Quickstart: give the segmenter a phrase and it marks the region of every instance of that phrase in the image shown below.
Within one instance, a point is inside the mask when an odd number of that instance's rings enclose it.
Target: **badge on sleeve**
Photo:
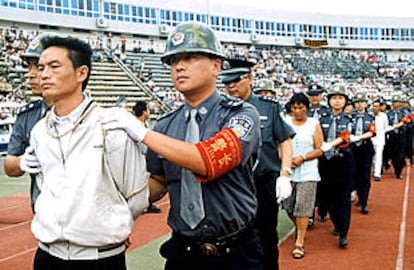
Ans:
[[[253,120],[248,116],[246,115],[235,115],[237,116],[232,117],[229,122],[229,126],[235,133],[239,139],[245,139],[252,129],[254,124]]]

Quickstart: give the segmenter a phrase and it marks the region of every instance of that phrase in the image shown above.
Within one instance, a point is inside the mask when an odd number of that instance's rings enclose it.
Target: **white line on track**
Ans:
[[[5,262],[5,261],[13,259],[17,257],[33,251],[37,249],[37,247],[34,247],[18,253],[16,253],[10,256],[4,258],[0,258],[0,263]]]
[[[21,226],[31,222],[32,221],[31,219],[26,221],[25,221],[13,224],[13,225],[8,226],[0,228],[0,231],[2,231],[14,228],[15,227]]]
[[[404,249],[405,242],[406,224],[407,215],[408,203],[409,190],[410,182],[410,166],[407,166],[407,171],[406,182],[405,186],[404,197],[402,213],[402,218],[400,226],[400,231],[399,244],[395,270],[401,270],[403,269]]]

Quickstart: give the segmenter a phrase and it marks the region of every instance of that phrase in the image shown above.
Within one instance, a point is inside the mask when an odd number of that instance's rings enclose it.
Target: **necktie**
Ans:
[[[317,120],[319,120],[319,117],[318,110],[316,107],[313,114],[313,118]]]
[[[398,113],[395,109],[394,114],[393,125],[397,125],[399,123],[398,118]],[[398,133],[398,129],[394,129],[394,133]]]
[[[181,188],[180,215],[187,225],[192,229],[196,227],[205,216],[202,194],[202,190],[201,183],[198,182],[192,172],[186,169],[182,169]],[[185,140],[191,143],[195,143],[199,142],[199,127],[196,120],[197,110],[193,108],[190,112],[190,118],[189,122],[187,126],[186,136]]]
[[[336,134],[336,118],[333,118],[330,128],[329,127],[327,142],[331,142],[331,141],[335,140]],[[326,152],[325,151],[325,156],[328,160],[332,158],[334,155],[334,148],[333,148]]]
[[[356,128],[356,136],[358,136],[362,135],[363,131],[363,120],[362,116],[358,116]],[[356,146],[360,146],[362,142],[360,141],[355,142]]]

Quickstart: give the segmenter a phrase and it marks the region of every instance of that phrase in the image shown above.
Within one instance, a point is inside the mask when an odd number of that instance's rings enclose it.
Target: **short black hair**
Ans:
[[[290,102],[291,105],[298,104],[304,104],[308,110],[310,106],[308,97],[303,93],[296,93],[291,97]]]
[[[143,112],[147,110],[147,103],[144,101],[137,101],[135,105],[134,105],[132,109],[134,113],[137,117],[140,117],[143,113]]]
[[[68,53],[68,57],[71,61],[73,65],[74,69],[75,69],[85,64],[88,68],[88,72],[87,77],[83,82],[82,86],[82,90],[85,90],[91,73],[91,63],[92,49],[90,45],[84,41],[74,37],[70,36],[63,37],[63,36],[50,35],[42,39],[42,43],[44,50],[50,47],[54,46],[63,48],[67,49]]]

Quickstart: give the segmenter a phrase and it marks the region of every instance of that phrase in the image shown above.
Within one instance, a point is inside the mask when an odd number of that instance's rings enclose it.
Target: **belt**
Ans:
[[[186,252],[197,253],[206,256],[221,256],[229,254],[239,245],[245,243],[248,239],[252,237],[254,233],[253,221],[246,226],[238,231],[229,234],[224,236],[218,237],[216,239],[203,241],[190,237],[184,236],[173,232],[172,239],[173,239],[185,246]]]
[[[64,260],[95,260],[114,256],[119,254],[125,251],[126,247],[124,243],[125,242],[99,247],[90,247],[80,246],[69,242],[65,242],[45,243],[39,241],[39,248],[44,251],[54,256]]]

